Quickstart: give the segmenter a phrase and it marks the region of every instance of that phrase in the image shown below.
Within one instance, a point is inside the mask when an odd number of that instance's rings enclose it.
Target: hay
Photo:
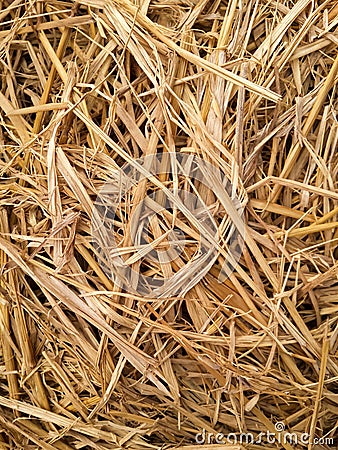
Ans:
[[[336,1],[218,1],[142,2],[90,0],[81,1],[1,1],[0,21],[1,69],[0,110],[1,179],[0,240],[0,449],[225,449],[262,448],[333,448],[331,440],[337,435],[338,323],[337,243],[338,239],[337,141],[338,9]],[[263,434],[262,444],[224,439],[230,433]],[[279,432],[279,441],[267,441],[266,433]],[[298,443],[283,438],[286,432],[296,433]],[[222,444],[215,440],[216,433],[223,433]],[[300,441],[308,432],[308,442]]]

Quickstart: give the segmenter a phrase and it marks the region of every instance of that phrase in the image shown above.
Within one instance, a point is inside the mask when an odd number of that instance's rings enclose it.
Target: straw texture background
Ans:
[[[276,422],[283,422],[286,431],[310,434],[310,444],[265,443],[264,449],[295,448],[322,449],[334,447],[315,443],[315,437],[336,437],[338,424],[338,307],[337,250],[338,230],[337,141],[338,10],[337,1],[185,0],[141,0],[29,1],[0,1],[0,352],[0,449],[218,449],[259,448],[263,445],[195,443],[195,433],[274,432]],[[225,253],[220,239],[219,257],[203,277],[182,295],[153,298],[131,293],[107,277],[91,240],[92,207],[101,188],[124,163],[165,151],[195,155],[222,170],[238,194],[243,207],[246,237],[238,267],[221,283],[217,283]],[[164,223],[173,223],[184,232],[187,242],[185,250],[174,262],[158,261],[147,267],[134,257],[129,226],[136,207],[149,191],[161,194],[161,186],[179,186],[183,180],[160,176],[157,182],[145,180],[122,201],[116,221],[116,238],[134,270],[167,279],[182,267],[188,267],[198,247],[195,228],[183,213],[171,211],[151,221],[150,240],[165,246]],[[231,213],[224,208],[216,185],[213,193],[198,185],[195,190],[218,222],[220,236]]]

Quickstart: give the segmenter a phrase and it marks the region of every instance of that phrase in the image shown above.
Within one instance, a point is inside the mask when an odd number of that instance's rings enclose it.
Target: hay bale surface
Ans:
[[[0,332],[0,449],[191,449],[292,448],[329,449],[337,434],[338,318],[337,242],[338,238],[337,78],[338,6],[334,0],[318,1],[134,1],[125,0],[31,1],[1,1],[0,24],[1,68],[0,91]],[[143,161],[172,154],[175,164],[166,159],[155,177]],[[193,178],[186,161],[197,161],[209,185]],[[251,433],[262,444],[225,439],[229,433]],[[144,176],[123,192],[122,184],[129,180],[125,164]],[[115,201],[113,210],[96,208],[103,191]],[[104,229],[93,218],[93,211],[103,211]],[[284,440],[284,432],[296,433],[298,443]],[[280,441],[267,441],[266,433],[278,433]],[[229,252],[235,252],[238,261],[226,262]],[[207,216],[215,226],[215,234],[205,220]],[[237,236],[232,248],[228,236]],[[308,442],[300,439],[308,432]]]

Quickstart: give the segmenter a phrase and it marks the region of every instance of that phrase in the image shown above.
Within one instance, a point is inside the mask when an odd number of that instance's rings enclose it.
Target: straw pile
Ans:
[[[0,21],[1,65],[0,116],[1,123],[0,296],[0,449],[85,449],[262,448],[334,448],[326,442],[316,445],[316,437],[334,438],[337,432],[338,318],[337,242],[338,238],[337,77],[338,9],[336,1],[189,0],[132,2],[128,0],[34,1],[1,1]],[[122,261],[133,268],[130,286],[112,278],[93,241],[92,213],[98,194],[126,163],[139,170],[142,157],[167,153],[195,156],[222,172],[222,177],[213,179],[214,190],[170,172],[144,178],[121,198],[108,232],[114,236]],[[191,214],[172,192],[183,187],[200,200],[216,224],[219,239],[216,258],[193,273],[201,243],[195,211]],[[267,442],[253,445],[215,442],[215,433],[264,433],[276,431],[310,434],[309,443]],[[132,224],[143,224],[136,207],[151,194],[164,206],[168,195],[173,203],[153,216],[143,243],[137,227],[138,247],[132,239]],[[226,235],[232,224],[239,228],[240,260],[220,278],[228,249]],[[169,231],[175,229],[184,241],[184,249],[171,260],[147,259],[146,252],[169,248]],[[141,276],[164,281],[160,295],[145,295],[136,290]],[[232,194],[243,215],[240,223],[238,210],[224,207]],[[171,280],[183,268],[185,277]],[[211,439],[203,441],[204,429]]]

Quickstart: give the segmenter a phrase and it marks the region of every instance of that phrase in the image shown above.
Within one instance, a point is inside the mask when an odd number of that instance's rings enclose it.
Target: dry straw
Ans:
[[[34,1],[1,1],[0,24],[1,76],[0,105],[0,449],[226,449],[261,448],[263,444],[213,441],[215,434],[276,432],[275,422],[283,422],[284,432],[309,433],[309,442],[264,442],[264,448],[330,449],[338,427],[338,278],[337,247],[338,235],[337,80],[338,8],[336,0],[140,1],[136,0]],[[112,278],[92,237],[94,202],[100,192],[126,163],[142,172],[145,178],[120,199],[108,232],[113,234],[119,254],[132,269],[132,278],[121,284]],[[177,196],[178,189],[186,189],[199,199],[218,225],[217,258],[203,273],[192,272],[201,244],[198,219]],[[206,172],[214,188],[184,177],[164,164],[158,177],[139,165],[139,158],[166,153],[195,156],[211,164],[222,177]],[[222,273],[229,250],[227,237],[233,226],[239,230],[238,243],[243,242],[238,266]],[[175,258],[150,260],[145,257],[155,250],[162,256],[170,245],[169,236],[174,229],[184,238],[184,248]],[[133,291],[141,275],[164,281],[163,295],[145,296]],[[137,207],[146,199],[151,208],[164,204],[169,196],[173,205],[153,215],[141,246],[143,219]],[[231,200],[235,197],[244,211],[243,222]],[[186,278],[170,282],[182,267]],[[169,295],[184,284],[183,295]],[[211,439],[200,442],[204,431]]]

